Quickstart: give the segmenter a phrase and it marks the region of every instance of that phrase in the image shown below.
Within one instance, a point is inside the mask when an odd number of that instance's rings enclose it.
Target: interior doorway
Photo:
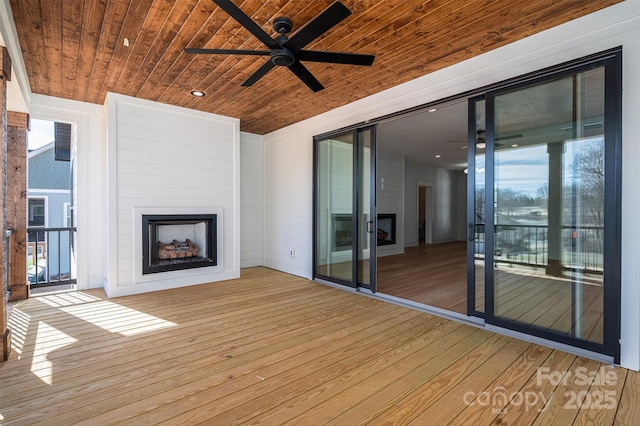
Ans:
[[[433,188],[427,184],[418,181],[418,240],[419,244],[432,244],[432,239],[433,231],[432,227],[433,223]]]
[[[72,136],[75,132],[72,124],[45,120],[33,119],[31,129],[28,134],[28,153],[27,157],[28,167],[27,185],[28,189],[27,230],[27,280],[32,294],[46,291],[74,289],[76,283],[75,240],[76,236],[75,221],[75,203],[73,187]]]

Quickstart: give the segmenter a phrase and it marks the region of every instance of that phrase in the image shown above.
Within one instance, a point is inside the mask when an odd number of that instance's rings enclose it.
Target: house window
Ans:
[[[64,225],[66,227],[72,227],[73,225],[72,216],[73,212],[73,208],[70,203],[65,202],[63,205],[63,209]]]
[[[46,202],[45,198],[29,198],[28,203],[28,228],[41,227],[46,227]],[[45,241],[45,232],[30,232],[28,235],[28,242],[41,242]]]
[[[29,198],[28,203],[28,227],[45,227],[45,198]]]

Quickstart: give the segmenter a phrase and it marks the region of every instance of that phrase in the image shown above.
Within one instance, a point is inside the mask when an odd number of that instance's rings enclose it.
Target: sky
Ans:
[[[37,149],[49,143],[54,141],[54,122],[36,119],[31,119],[31,129],[28,133],[28,149],[31,150]]]
[[[535,197],[538,189],[544,186],[549,181],[549,158],[546,145],[535,145],[530,147],[522,147],[512,150],[500,150],[496,151],[496,166],[495,176],[497,187],[502,188],[509,188],[513,190],[527,193],[530,196]]]

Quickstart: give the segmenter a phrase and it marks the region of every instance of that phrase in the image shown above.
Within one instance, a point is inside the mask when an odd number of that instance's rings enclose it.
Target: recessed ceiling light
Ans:
[[[516,144],[512,144],[511,147],[517,147],[520,145]]]
[[[428,112],[431,113],[436,112],[437,110],[437,108],[431,108],[433,109],[429,109]]]
[[[195,90],[194,90],[190,92],[191,95],[195,97],[204,97],[205,95],[205,93],[201,91]]]
[[[486,143],[482,142],[478,142],[480,143],[476,143],[476,148],[481,149],[485,149],[486,147]]]
[[[435,154],[435,158],[441,158],[441,155],[437,154],[436,156]]]

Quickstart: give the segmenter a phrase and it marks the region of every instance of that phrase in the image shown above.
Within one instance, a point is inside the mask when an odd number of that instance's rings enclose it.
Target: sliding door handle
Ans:
[[[367,232],[371,234],[372,232],[373,234],[373,226],[374,222],[372,221],[368,221],[367,224]]]
[[[474,241],[475,239],[475,234],[474,225],[473,223],[469,223],[468,226],[469,230],[468,235],[468,241]]]

